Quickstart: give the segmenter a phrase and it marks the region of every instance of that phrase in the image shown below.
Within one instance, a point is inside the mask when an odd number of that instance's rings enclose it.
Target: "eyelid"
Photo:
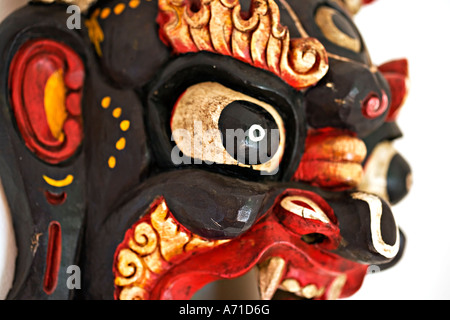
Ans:
[[[177,102],[172,113],[171,123],[172,137],[178,147],[185,155],[189,156],[193,159],[199,159],[205,161],[219,164],[236,165],[243,167],[250,167],[255,170],[261,171],[272,172],[277,169],[283,155],[285,146],[285,132],[283,120],[274,107],[264,102],[228,88],[216,82],[204,82],[189,87],[182,95]],[[220,133],[218,125],[220,116],[225,107],[231,103],[238,100],[243,100],[256,104],[271,114],[275,121],[278,127],[280,135],[280,144],[275,154],[270,160],[265,163],[257,165],[247,165],[239,162],[230,155],[223,146],[221,137],[214,135]],[[206,132],[215,134],[207,139],[203,136]],[[196,134],[200,128],[202,135]],[[185,139],[186,133],[191,139]]]

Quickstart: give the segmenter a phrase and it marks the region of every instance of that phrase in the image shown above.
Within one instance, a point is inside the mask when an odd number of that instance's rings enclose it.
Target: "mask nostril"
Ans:
[[[385,92],[383,90],[382,94],[382,98],[380,99],[378,95],[374,93],[370,93],[364,100],[362,103],[362,112],[365,117],[371,119],[377,118],[385,112],[388,106],[388,98]]]
[[[324,242],[327,238],[327,236],[323,234],[317,233],[309,233],[311,234],[306,234],[301,237],[302,241],[303,241],[308,244],[318,244]]]

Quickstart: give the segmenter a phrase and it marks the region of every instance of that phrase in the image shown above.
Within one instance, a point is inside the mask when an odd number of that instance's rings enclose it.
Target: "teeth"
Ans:
[[[292,293],[296,293],[301,291],[301,287],[298,281],[294,279],[287,279],[283,281],[280,287],[282,290],[287,291]]]
[[[259,276],[258,274],[260,297],[261,295],[261,300],[270,300],[278,288],[283,277],[286,265],[286,262],[282,258],[278,257],[273,257],[268,260],[259,266]]]
[[[322,296],[325,290],[323,287],[319,288],[316,285],[312,284],[307,285],[302,288],[297,280],[293,279],[286,279],[281,283],[280,288],[281,289],[295,294],[303,298],[309,299],[316,298]]]
[[[330,300],[335,300],[339,298],[341,294],[343,288],[346,282],[347,278],[346,274],[342,274],[335,278],[330,287],[328,291],[328,297],[326,297]]]
[[[302,295],[307,299],[311,299],[319,296],[319,288],[317,288],[315,284],[308,284],[307,286],[302,289]]]

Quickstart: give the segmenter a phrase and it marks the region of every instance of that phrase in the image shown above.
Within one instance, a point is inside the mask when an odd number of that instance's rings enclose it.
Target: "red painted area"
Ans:
[[[44,292],[50,295],[53,293],[56,288],[58,281],[58,275],[60,267],[61,255],[61,245],[62,239],[61,228],[60,224],[56,221],[52,221],[49,226],[48,233],[49,233],[47,249],[46,268],[44,279],[43,288]]]
[[[362,104],[362,110],[363,114],[365,117],[370,119],[374,119],[380,116],[385,112],[389,105],[389,101],[387,96],[385,92],[383,90],[382,94],[381,99],[374,93],[369,94],[364,100]]]
[[[83,138],[83,128],[81,116],[81,106],[82,92],[85,74],[84,67],[82,60],[71,48],[64,44],[50,39],[35,39],[27,42],[18,50],[13,59],[9,72],[9,85],[11,92],[11,103],[19,131],[27,147],[41,159],[52,164],[56,164],[68,159],[74,154],[80,145]],[[66,93],[66,109],[68,116],[63,126],[64,138],[61,142],[53,136],[50,130],[44,105],[45,87],[50,76],[62,69]]]
[[[391,122],[396,120],[406,98],[408,94],[409,88],[408,84],[409,80],[408,61],[405,59],[400,59],[398,60],[390,61],[378,67],[379,70],[383,75],[387,81],[390,87],[391,93],[391,104],[389,112],[386,121]]]
[[[359,166],[365,158],[365,147],[361,148],[362,141],[356,138],[356,135],[351,131],[333,128],[309,129],[305,142],[305,146],[304,153],[298,168],[293,177],[293,181],[305,181],[313,185],[334,190],[341,190],[350,188],[354,186],[356,176],[354,171],[361,169]],[[353,166],[349,171],[348,166]],[[359,144],[359,148],[354,146]]]
[[[341,238],[336,218],[330,206],[321,197],[314,193],[297,190],[287,190],[283,196],[299,195],[307,197],[317,203],[330,219],[330,223],[324,223],[317,220],[304,218],[285,210],[280,206],[278,201],[261,220],[243,235],[217,247],[198,249],[180,254],[165,262],[163,270],[160,274],[148,273],[144,287],[146,293],[144,299],[188,299],[205,285],[215,280],[235,278],[241,276],[249,271],[256,265],[276,256],[284,259],[286,263],[284,279],[296,279],[302,287],[311,284],[325,288],[323,295],[318,299],[326,299],[332,284],[336,277],[345,274],[347,280],[339,297],[350,296],[359,289],[366,273],[367,266],[347,260],[331,252],[339,245]],[[116,266],[118,254],[122,249],[127,248],[136,226],[143,221],[149,222],[155,207],[162,199],[158,199],[143,217],[127,231],[123,241],[117,248],[114,260],[113,273],[119,275]],[[308,244],[302,240],[302,236],[311,233],[320,233],[325,235],[325,241],[315,244]],[[116,287],[115,298],[119,297],[122,287]]]
[[[55,193],[49,191],[45,191],[45,196],[48,203],[55,206],[57,205],[61,205],[66,201],[67,197],[67,192]]]

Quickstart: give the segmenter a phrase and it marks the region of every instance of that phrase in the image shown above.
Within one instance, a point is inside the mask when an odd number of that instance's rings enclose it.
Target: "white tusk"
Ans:
[[[277,257],[272,257],[267,261],[263,263],[259,266],[259,276],[258,274],[260,297],[261,295],[261,300],[270,300],[278,288],[283,278],[286,265],[286,263],[283,258]]]
[[[325,223],[330,223],[329,219],[322,209],[313,201],[303,196],[289,196],[284,198],[281,202],[281,206],[286,210],[291,212],[304,218],[318,220]],[[295,204],[295,201],[299,201],[304,203],[313,208],[313,210],[297,204]]]

